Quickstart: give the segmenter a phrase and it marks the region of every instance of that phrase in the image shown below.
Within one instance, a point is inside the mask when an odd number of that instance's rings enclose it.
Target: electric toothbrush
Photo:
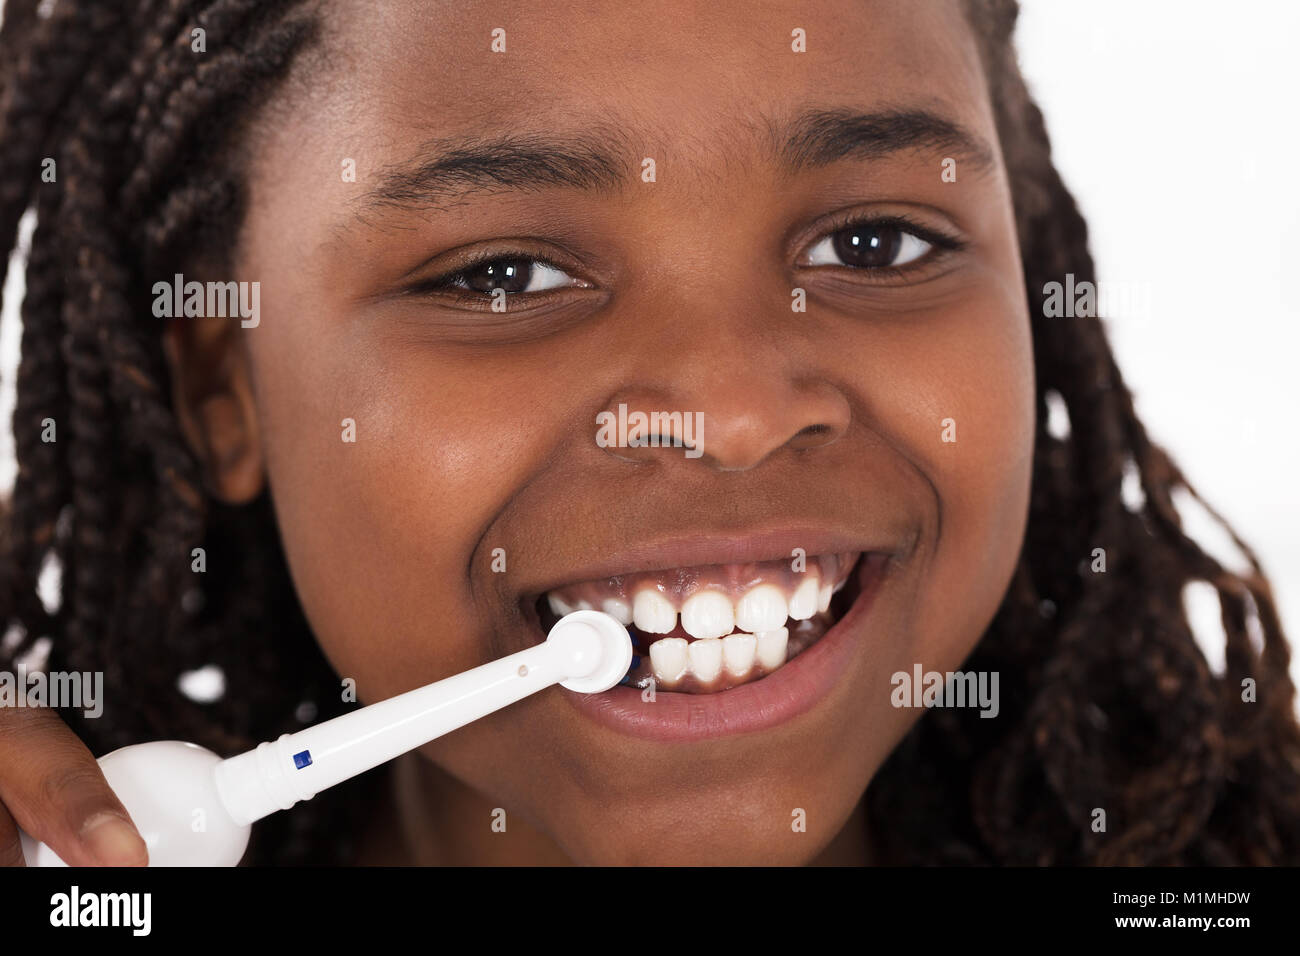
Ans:
[[[101,769],[147,845],[150,866],[235,866],[244,855],[253,822],[298,802],[554,684],[582,693],[599,693],[621,682],[632,662],[632,643],[625,627],[611,616],[594,610],[578,610],[557,621],[542,644],[268,742],[226,760],[195,744],[162,740],[120,748],[98,759]],[[28,866],[66,866],[52,850],[22,833],[22,847]]]

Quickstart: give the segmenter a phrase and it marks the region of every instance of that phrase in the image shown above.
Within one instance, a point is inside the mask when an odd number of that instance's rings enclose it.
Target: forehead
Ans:
[[[762,136],[771,124],[812,104],[824,108],[927,107],[978,128],[991,129],[977,52],[958,0],[845,0],[791,3],[717,0],[550,0],[546,3],[400,0],[381,4],[339,4],[331,13],[331,45],[339,51],[349,124],[354,131],[408,131],[414,138],[483,131],[622,129],[651,147],[667,145],[730,149]],[[803,30],[807,53],[793,51],[794,30]],[[504,30],[505,52],[493,52],[494,30]]]

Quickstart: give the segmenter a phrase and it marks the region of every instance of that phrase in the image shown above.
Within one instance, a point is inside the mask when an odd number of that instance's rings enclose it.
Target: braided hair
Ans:
[[[344,711],[338,684],[297,606],[267,495],[246,508],[225,508],[206,495],[198,464],[184,442],[168,399],[169,382],[156,318],[151,321],[148,277],[168,274],[192,255],[229,256],[218,238],[242,220],[243,175],[230,129],[238,129],[315,36],[315,24],[298,0],[160,0],[121,5],[61,0],[44,19],[31,1],[8,0],[0,47],[8,51],[0,93],[0,232],[11,248],[24,208],[34,203],[37,221],[29,255],[14,429],[18,471],[3,531],[0,609],[11,635],[0,652],[0,662],[9,665],[47,636],[50,669],[103,672],[112,722],[63,713],[70,726],[96,754],[165,734],[229,754]],[[340,816],[383,775],[379,771],[255,827],[248,862],[343,862],[351,851]],[[179,674],[217,666],[230,690],[218,700],[202,704],[181,692]],[[48,561],[60,570],[61,598],[52,611],[38,598],[37,580]],[[41,181],[43,157],[56,159],[54,182]],[[205,549],[206,574],[192,572],[194,548]],[[208,53],[194,55],[193,30],[202,28]],[[43,441],[47,419],[55,423],[54,441]],[[322,826],[341,836],[319,839]]]
[[[191,261],[226,262],[246,201],[241,135],[299,58],[320,47],[317,12],[306,0],[140,0],[130,5],[58,0],[48,14],[35,0],[8,0],[0,36],[0,247],[17,249],[23,213],[33,208],[14,430],[18,470],[11,502],[0,517],[0,667],[46,645],[51,669],[103,672],[112,723],[65,712],[64,719],[96,754],[165,734],[229,754],[344,711],[337,678],[311,635],[289,578],[268,492],[247,507],[227,508],[212,498],[176,423],[158,328],[146,297],[151,279]],[[1287,648],[1270,588],[1251,549],[1232,535],[1251,567],[1245,575],[1228,571],[1184,533],[1174,500],[1181,494],[1200,500],[1165,452],[1148,439],[1108,346],[1100,319],[1035,320],[1033,326],[1038,415],[1030,516],[1019,567],[996,618],[966,666],[1001,674],[1001,713],[992,721],[958,710],[927,711],[884,764],[867,791],[869,826],[881,860],[906,863],[1124,863],[1243,864],[1300,862],[1300,746]],[[1013,47],[1015,0],[964,0],[984,65],[1013,196],[1031,316],[1043,312],[1033,291],[1067,274],[1094,281],[1085,223],[1052,164],[1044,122],[1019,73]],[[258,825],[246,860],[252,864],[343,863],[353,859],[348,816],[362,816],[385,779],[382,767]],[[1192,635],[1182,603],[1183,587],[1205,581],[1218,593],[1227,642],[1224,673],[1212,674]],[[214,664],[231,690],[214,702],[196,702],[180,690],[178,675]],[[1048,400],[1063,402],[1071,418],[1068,437],[1048,434]],[[37,584],[50,565],[60,572],[61,596],[48,607]],[[1115,572],[1092,575],[1080,561],[1104,547]],[[205,548],[208,572],[192,573],[193,548]],[[212,52],[196,57],[190,44],[198,27]],[[1126,503],[1125,482],[1140,483],[1142,504]],[[1244,678],[1255,680],[1258,702],[1242,702]],[[45,158],[56,159],[55,181],[42,178]],[[1106,830],[1092,828],[1098,808],[1106,812]]]

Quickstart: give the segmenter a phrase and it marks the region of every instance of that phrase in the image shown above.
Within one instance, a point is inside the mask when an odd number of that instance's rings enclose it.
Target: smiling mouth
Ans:
[[[714,694],[767,677],[819,641],[854,603],[861,585],[855,572],[864,557],[884,557],[870,552],[840,552],[812,555],[797,564],[788,558],[771,561],[684,567],[609,577],[555,588],[537,599],[537,612],[545,633],[564,615],[576,610],[593,609],[608,613],[628,627],[634,650],[632,665],[621,684],[645,688],[652,682],[657,689],[688,694]]]

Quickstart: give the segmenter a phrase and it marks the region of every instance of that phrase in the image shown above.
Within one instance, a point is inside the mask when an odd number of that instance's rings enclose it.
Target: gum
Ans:
[[[761,584],[769,584],[780,588],[788,600],[803,580],[810,575],[818,576],[821,587],[830,582],[837,586],[847,579],[862,552],[851,552],[808,556],[805,560],[806,570],[794,571],[790,559],[750,563],[691,567],[638,573],[585,582],[554,589],[549,594],[575,608],[582,602],[599,610],[605,600],[618,599],[631,606],[636,594],[647,589],[656,589],[680,611],[682,603],[692,595],[703,590],[718,591],[737,601],[749,590]]]

